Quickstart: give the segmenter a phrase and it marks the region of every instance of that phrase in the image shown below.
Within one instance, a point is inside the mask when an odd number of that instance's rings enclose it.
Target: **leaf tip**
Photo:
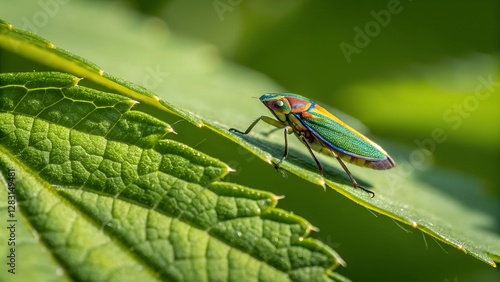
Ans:
[[[234,169],[226,165],[226,168],[227,172],[236,172],[236,169]]]
[[[277,201],[284,199],[286,197],[283,195],[273,195],[274,200]]]
[[[320,230],[319,228],[309,223],[308,222],[307,231],[308,233],[313,232],[319,232]]]
[[[78,85],[79,82],[85,78],[85,76],[80,78],[79,77],[75,77],[72,82],[73,87],[74,86]]]
[[[318,180],[317,183],[318,185],[322,186],[325,191],[326,191],[326,184],[324,179],[322,178]]]
[[[412,227],[416,229],[418,226],[417,222],[413,221],[411,224]]]
[[[171,127],[167,127],[166,130],[165,134],[166,132],[166,134],[171,133],[172,133],[176,135],[177,135],[177,132]]]
[[[336,260],[338,264],[344,267],[347,267],[347,263],[340,257],[340,255],[335,252],[334,251],[334,255]]]
[[[267,154],[266,154],[265,158],[266,156],[266,162],[271,165],[274,165],[272,161],[272,159],[271,155]]]

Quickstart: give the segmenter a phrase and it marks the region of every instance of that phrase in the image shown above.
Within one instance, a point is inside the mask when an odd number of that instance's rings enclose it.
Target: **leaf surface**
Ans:
[[[282,89],[259,74],[222,62],[212,47],[173,36],[165,36],[165,31],[147,27],[143,29],[137,24],[129,29],[124,28],[126,20],[122,18],[112,18],[106,23],[94,23],[93,30],[99,30],[100,25],[107,24],[122,28],[123,32],[117,32],[113,38],[115,45],[132,47],[115,50],[114,56],[128,59],[117,66],[117,59],[101,52],[92,52],[92,42],[66,40],[59,38],[59,44],[83,54],[94,61],[98,61],[119,76],[144,85],[144,75],[143,68],[156,67],[170,75],[151,85],[162,99],[158,101],[155,94],[109,75],[96,67],[79,58],[75,58],[59,49],[49,48],[50,44],[40,46],[43,56],[30,57],[30,49],[16,49],[22,54],[35,60],[87,78],[116,90],[134,99],[179,115],[199,126],[205,126],[238,143],[268,163],[280,157],[283,149],[282,134],[262,135],[268,128],[258,126],[250,136],[242,137],[229,133],[227,129],[233,127],[243,129],[255,118],[267,112],[259,103],[249,98],[267,92],[278,92]],[[319,158],[326,168],[326,179],[321,178],[307,152],[298,142],[293,142],[291,155],[281,167],[315,184],[325,184],[359,204],[423,231],[491,265],[500,258],[500,241],[496,216],[499,212],[497,200],[485,198],[479,191],[481,183],[474,179],[436,167],[421,174],[407,158],[413,151],[393,143],[376,140],[396,159],[397,169],[385,172],[373,171],[350,166],[351,172],[364,184],[372,188],[378,195],[372,200],[364,192],[352,189],[349,181],[332,158]],[[15,31],[7,36],[11,46],[30,40]],[[55,54],[64,64],[54,65],[45,59],[48,54]],[[136,43],[139,36],[153,39],[147,44]],[[46,30],[46,34],[56,37],[60,30],[55,28]],[[148,52],[138,52],[133,56],[126,56],[132,52],[146,47]],[[84,32],[83,27],[71,26],[72,30]],[[84,66],[72,72],[73,65]],[[80,10],[83,14],[95,11]],[[184,95],[178,93],[189,93],[189,99]],[[121,26],[115,22],[123,21]],[[467,206],[464,202],[473,203]],[[187,66],[177,68],[171,66]],[[8,44],[3,47],[10,49]],[[106,36],[104,29],[102,36]]]
[[[78,86],[80,79],[65,73],[32,73],[0,74],[0,168],[3,176],[2,191],[14,192],[20,210],[14,213],[21,231],[26,232],[18,241],[18,258],[29,254],[28,244],[52,254],[54,260],[31,262],[34,269],[49,268],[39,280],[122,281],[127,278],[142,281],[170,280],[181,281],[217,281],[221,280],[242,281],[306,281],[312,279],[336,280],[341,278],[336,274],[329,274],[341,260],[331,249],[316,240],[306,238],[313,227],[303,219],[275,208],[278,198],[270,193],[254,190],[218,180],[229,172],[228,166],[185,145],[165,138],[173,132],[170,126],[146,114],[132,110],[136,102],[126,97]],[[19,271],[17,279],[29,277],[30,271]],[[23,239],[29,232],[22,230],[33,230],[35,237]],[[16,176],[12,181],[7,177],[12,170]],[[7,214],[8,206],[3,206],[3,214]],[[9,253],[8,248],[3,247],[2,253]]]

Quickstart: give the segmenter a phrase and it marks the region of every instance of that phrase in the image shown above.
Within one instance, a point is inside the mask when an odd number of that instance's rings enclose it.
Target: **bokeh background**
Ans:
[[[442,128],[448,139],[432,148],[432,164],[480,181],[483,194],[498,200],[500,196],[500,80],[498,65],[500,40],[499,2],[494,0],[473,2],[467,1],[308,1],[304,0],[274,1],[219,0],[211,1],[130,1],[116,2],[137,13],[155,17],[165,22],[172,33],[209,42],[225,59],[263,73],[281,85],[289,92],[302,94],[356,117],[370,129],[371,135],[397,143],[409,150],[417,148],[416,140],[432,138],[433,129]],[[230,177],[231,181],[287,196],[278,206],[304,217],[322,230],[313,236],[332,246],[347,262],[348,268],[338,268],[339,273],[355,281],[499,281],[500,271],[409,227],[403,227],[383,216],[376,215],[331,190],[325,191],[292,175],[284,178],[268,165],[224,138],[205,129],[194,131],[189,123],[175,124],[176,131],[185,133],[177,138],[197,149],[231,164],[238,163],[238,172]],[[7,65],[6,54],[0,52],[0,71],[44,69],[44,67],[23,64]],[[100,1],[87,1],[91,5],[99,5]],[[0,13],[1,17],[13,21]]]

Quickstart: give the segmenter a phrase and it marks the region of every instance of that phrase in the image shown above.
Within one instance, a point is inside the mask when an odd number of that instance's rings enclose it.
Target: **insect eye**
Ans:
[[[282,100],[277,100],[279,101],[275,101],[274,106],[279,108],[283,107],[284,103]]]

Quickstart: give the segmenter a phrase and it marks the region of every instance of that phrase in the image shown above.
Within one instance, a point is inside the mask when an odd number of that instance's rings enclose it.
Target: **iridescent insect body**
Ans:
[[[314,154],[313,150],[336,158],[351,180],[354,187],[362,189],[373,197],[375,193],[359,185],[342,160],[364,167],[380,170],[390,169],[396,165],[393,159],[378,145],[340,120],[318,104],[300,95],[287,93],[282,94],[274,93],[266,93],[258,99],[272,112],[276,119],[266,116],[259,117],[243,132],[233,128],[229,131],[247,135],[259,121],[263,121],[278,128],[284,128],[285,148],[282,158],[275,164],[275,168],[279,169],[280,164],[285,160],[288,154],[288,143],[287,136],[293,132],[302,143],[307,147],[317,166],[323,176],[323,168]]]

